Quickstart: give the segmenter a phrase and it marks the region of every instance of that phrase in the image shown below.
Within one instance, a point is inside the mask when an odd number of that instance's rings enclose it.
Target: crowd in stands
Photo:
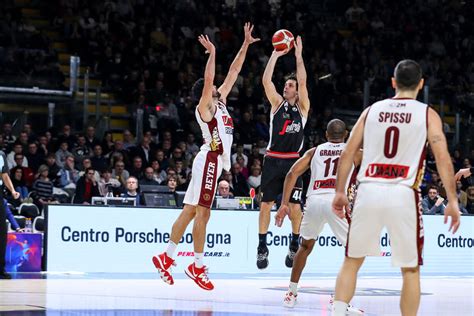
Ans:
[[[195,80],[202,76],[206,58],[197,40],[199,34],[206,33],[217,47],[216,82],[222,82],[231,61],[241,44],[243,23],[248,20],[256,23],[255,33],[264,40],[250,50],[242,72],[228,100],[231,113],[238,124],[237,140],[244,142],[250,136],[268,139],[265,129],[269,109],[261,83],[261,76],[271,51],[270,38],[277,29],[286,28],[303,37],[304,56],[308,73],[308,82],[315,123],[320,128],[324,108],[341,107],[358,110],[362,109],[364,81],[370,82],[371,102],[392,95],[393,91],[389,80],[397,61],[408,56],[420,62],[433,103],[442,99],[456,110],[465,113],[462,118],[472,114],[474,81],[474,40],[471,34],[474,22],[469,18],[474,8],[463,2],[449,0],[421,1],[321,1],[300,0],[292,1],[204,1],[189,0],[167,1],[140,1],[122,0],[99,2],[94,1],[60,0],[51,12],[51,18],[73,49],[87,63],[93,66],[93,73],[103,80],[105,86],[119,92],[129,104],[131,112],[140,107],[153,114],[159,122],[152,122],[150,128],[166,129],[173,128],[191,129],[186,116],[181,115],[195,103],[190,98],[190,89]],[[278,87],[282,87],[284,75],[296,69],[294,58],[284,57],[276,69],[274,79]],[[248,123],[252,126],[251,130],[244,129]]]
[[[180,140],[168,131],[161,136],[159,143],[148,131],[143,135],[142,140],[138,142],[132,132],[125,130],[120,140],[111,139],[111,134],[106,132],[103,138],[96,137],[94,127],[89,126],[84,133],[72,133],[69,125],[62,126],[62,131],[56,134],[49,131],[37,134],[33,129],[31,124],[26,124],[18,136],[11,133],[11,124],[4,123],[0,136],[0,149],[6,153],[12,181],[20,196],[19,200],[9,200],[13,207],[18,207],[23,202],[33,202],[41,210],[46,204],[63,203],[90,204],[93,197],[119,196],[136,198],[137,205],[145,205],[140,186],[168,186],[168,192],[185,191],[192,177],[191,170],[193,159],[199,150],[200,144],[196,142],[193,134],[188,134],[185,140]],[[265,151],[265,142],[253,146],[238,144],[233,146],[232,165],[231,170],[223,171],[218,183],[217,194],[224,198],[237,197],[248,197],[251,188],[258,190],[260,185],[262,164]],[[424,214],[443,214],[446,203],[446,194],[439,176],[432,153],[428,151],[426,162],[426,172],[421,186],[423,197],[422,205]],[[457,182],[457,190],[462,212],[468,214],[474,214],[474,179],[472,176]],[[456,149],[452,154],[452,159],[455,170],[471,167],[471,161],[474,161],[474,150],[465,154]],[[306,173],[305,180],[307,186],[308,178]]]
[[[12,178],[23,200],[30,198],[41,208],[44,204],[70,202],[89,203],[94,195],[138,196],[140,185],[166,185],[172,190],[185,191],[190,180],[192,160],[202,141],[194,112],[196,102],[190,94],[191,85],[202,76],[207,57],[197,42],[197,35],[205,32],[217,47],[216,84],[222,82],[229,66],[243,40],[242,27],[245,21],[255,22],[255,35],[264,39],[249,50],[243,69],[228,99],[228,107],[235,123],[232,169],[222,173],[223,193],[226,182],[232,196],[248,196],[250,188],[259,188],[265,146],[269,139],[269,105],[264,96],[261,81],[262,73],[272,49],[270,39],[275,30],[285,28],[302,37],[312,110],[305,129],[305,148],[324,142],[324,130],[334,107],[362,110],[363,81],[370,82],[371,102],[393,95],[389,79],[398,60],[407,56],[420,62],[433,99],[442,99],[456,111],[461,113],[462,125],[469,127],[473,107],[472,93],[474,88],[474,48],[472,7],[463,2],[451,0],[413,1],[349,1],[273,0],[269,1],[123,0],[94,1],[88,0],[58,0],[43,12],[68,45],[70,52],[80,55],[83,64],[91,66],[91,75],[101,79],[104,87],[119,94],[129,105],[129,112],[134,113],[139,107],[145,110],[144,135],[137,135],[126,129],[120,139],[113,139],[112,132],[97,136],[92,125],[77,135],[67,124],[59,131],[36,131],[27,123],[18,135],[12,135],[12,125],[5,122],[0,139],[0,147],[7,155]],[[19,73],[32,78],[41,73],[50,78],[53,85],[62,80],[58,72],[57,55],[48,36],[28,23],[14,6],[6,5],[0,9],[0,34],[2,41],[0,49],[0,67],[2,80]],[[422,187],[428,212],[440,213],[444,191],[431,153],[427,157],[427,170]],[[473,213],[474,189],[471,177],[458,183],[459,198],[466,212]],[[282,89],[284,75],[295,69],[295,59],[292,52],[278,63],[273,80]],[[453,150],[452,159],[456,170],[470,166],[474,160],[474,150],[469,153]],[[438,193],[430,200],[430,189],[435,187]],[[461,132],[468,132],[470,128],[461,128]]]

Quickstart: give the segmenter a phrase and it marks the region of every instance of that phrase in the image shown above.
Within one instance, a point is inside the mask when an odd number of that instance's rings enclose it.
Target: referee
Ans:
[[[6,214],[6,210],[3,203],[0,203],[0,279],[11,279],[11,276],[5,272],[5,259],[6,255],[7,235]],[[4,199],[3,198],[3,187],[6,186],[12,194],[14,199],[18,199],[20,195],[14,188],[8,173],[9,171],[5,154],[0,150],[0,171],[1,175],[0,180],[0,200]]]

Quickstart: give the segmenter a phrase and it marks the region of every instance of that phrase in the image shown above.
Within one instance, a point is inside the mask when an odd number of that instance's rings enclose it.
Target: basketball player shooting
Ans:
[[[336,180],[336,194],[332,204],[334,212],[341,218],[347,215],[345,209],[349,203],[345,191],[345,184],[350,173],[354,155],[363,145],[363,156],[360,170],[357,177],[359,185],[351,216],[347,240],[345,260],[337,278],[335,298],[332,315],[337,316],[346,315],[348,303],[355,293],[357,274],[366,256],[380,254],[379,240],[382,228],[386,227],[391,239],[392,265],[401,268],[403,279],[400,304],[401,315],[416,315],[420,301],[420,267],[423,263],[422,255],[424,236],[420,199],[419,185],[423,178],[426,146],[428,141],[436,160],[436,165],[447,193],[448,202],[444,215],[445,224],[451,217],[450,229],[454,234],[460,226],[460,215],[453,168],[441,122],[439,115],[427,105],[416,100],[418,93],[423,88],[422,70],[418,63],[411,60],[402,60],[395,68],[392,85],[396,92],[395,97],[377,102],[365,110],[352,130],[351,136],[340,159]],[[385,197],[382,204],[380,197]]]
[[[199,41],[209,55],[203,79],[199,79],[194,85],[192,91],[195,98],[200,98],[195,114],[203,135],[204,142],[193,162],[192,171],[192,179],[186,192],[184,200],[185,205],[180,215],[173,225],[170,239],[166,251],[152,258],[154,264],[160,274],[161,279],[167,284],[174,285],[174,280],[171,274],[171,267],[176,264],[173,256],[179,242],[190,222],[194,219],[193,233],[194,249],[194,263],[190,264],[185,270],[186,275],[192,279],[198,286],[205,290],[213,290],[214,286],[208,278],[206,266],[203,265],[203,256],[207,222],[210,216],[210,209],[214,199],[216,188],[216,183],[223,169],[230,170],[231,165],[230,161],[231,147],[233,139],[233,121],[226,108],[226,98],[231,90],[242,68],[249,45],[260,40],[252,36],[253,25],[246,23],[244,27],[245,38],[242,46],[234,60],[222,85],[218,89],[214,84],[216,51],[214,46],[207,36],[199,35]]]
[[[303,147],[304,135],[304,127],[307,120],[310,104],[306,83],[307,76],[302,55],[303,44],[300,36],[298,36],[295,43],[296,71],[296,76],[292,75],[287,77],[283,91],[283,96],[278,93],[272,80],[272,76],[278,58],[288,53],[289,49],[282,51],[274,50],[265,69],[262,80],[266,95],[271,104],[270,125],[270,139],[264,160],[261,184],[261,201],[259,219],[259,244],[257,250],[257,267],[264,270],[269,264],[268,258],[269,252],[266,239],[270,221],[270,212],[278,195],[282,193],[284,180],[287,173],[298,158]],[[291,193],[289,206],[291,210],[290,217],[292,224],[292,239],[289,246],[288,254],[285,259],[286,266],[291,268],[293,264],[293,259],[298,248],[299,230],[301,219],[301,208],[300,204],[302,191],[302,181],[300,177]]]

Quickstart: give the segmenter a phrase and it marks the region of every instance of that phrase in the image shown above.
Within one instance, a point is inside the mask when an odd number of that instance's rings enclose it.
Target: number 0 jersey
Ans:
[[[423,176],[426,144],[427,144],[427,126],[428,105],[413,99],[386,99],[372,105],[368,111],[365,122],[363,141],[363,157],[360,170],[357,179],[360,183],[367,182],[401,184],[418,189],[420,183]]]

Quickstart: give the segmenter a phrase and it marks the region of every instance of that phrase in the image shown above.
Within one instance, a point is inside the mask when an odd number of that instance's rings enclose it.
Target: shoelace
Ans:
[[[260,261],[266,260],[267,256],[267,254],[263,253],[265,254],[257,254],[257,260]]]
[[[208,277],[207,274],[209,270],[207,266],[203,265],[205,266],[203,266],[204,272],[202,273],[198,276],[204,283],[208,283],[210,282]]]
[[[290,259],[294,259],[294,258],[296,254],[297,253],[291,250],[288,251],[288,256]]]

